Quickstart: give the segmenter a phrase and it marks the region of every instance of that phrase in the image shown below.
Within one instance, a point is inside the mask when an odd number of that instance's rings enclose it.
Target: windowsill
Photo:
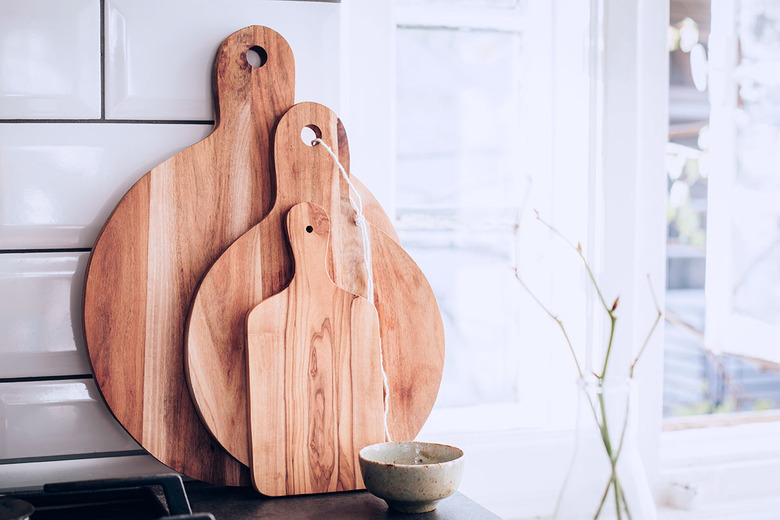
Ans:
[[[727,427],[763,423],[775,423],[780,424],[780,410],[736,412],[710,415],[702,415],[682,417],[665,418],[663,424],[663,428],[664,432],[682,431],[693,429]]]
[[[662,507],[659,511],[658,520],[776,520],[777,512],[780,508],[780,497],[770,497],[739,501],[733,501],[726,504],[720,504],[708,507],[701,507],[691,511],[686,511]]]
[[[739,501],[711,508],[702,508],[695,511],[685,511],[664,507],[658,509],[658,520],[777,520],[777,512],[780,508],[780,498],[770,498],[766,499],[755,499],[748,501]],[[551,516],[528,516],[517,520],[553,520]]]
[[[757,520],[776,518],[780,503],[780,421],[770,421],[778,412],[750,412],[749,413],[687,419],[689,429],[666,431],[661,436],[661,489],[665,491],[662,502],[671,505],[678,505],[678,509],[664,509],[660,518],[666,520],[730,519]],[[668,421],[665,428],[685,422],[681,419]]]
[[[772,412],[751,412],[747,414],[729,414],[722,417],[715,416],[707,419],[687,419],[699,421],[698,427],[663,432],[661,439],[662,469],[669,471],[677,471],[696,466],[719,465],[757,461],[777,461],[780,465],[780,421],[775,420],[768,422],[739,420],[750,418],[769,418],[776,414],[776,410]],[[666,427],[674,423],[667,421]]]
[[[730,425],[705,425],[707,420],[698,418],[687,420],[701,423],[698,427],[664,432],[661,437],[661,473],[657,485],[659,503],[665,505],[659,511],[659,520],[776,520],[780,502],[780,421],[743,423],[747,416],[715,417],[718,422],[737,421]],[[571,459],[574,438],[573,431],[527,430],[438,434],[428,436],[425,440],[458,445],[467,453],[467,468],[460,491],[504,518],[528,520],[549,519]],[[754,419],[768,418],[772,412],[752,413]]]

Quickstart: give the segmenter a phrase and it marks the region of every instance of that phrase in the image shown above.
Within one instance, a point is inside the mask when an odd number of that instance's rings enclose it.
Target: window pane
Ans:
[[[521,36],[513,33],[425,28],[399,28],[398,36],[397,207],[398,215],[420,212],[462,217],[488,218],[500,215],[514,217],[518,203],[518,193],[524,178],[519,175],[514,143],[517,143],[520,94],[520,78]]]
[[[518,303],[520,287],[513,278],[514,226],[527,182],[522,174],[517,152],[521,91],[522,38],[518,32],[412,27],[399,27],[397,34],[398,71],[396,212],[403,245],[425,272],[432,285],[443,314],[448,351],[438,406],[446,406],[517,402],[518,398]]]

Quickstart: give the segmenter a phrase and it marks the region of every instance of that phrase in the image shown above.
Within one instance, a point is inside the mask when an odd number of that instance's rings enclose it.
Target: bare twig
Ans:
[[[599,408],[602,421],[589,394],[588,399],[596,424],[600,431],[603,444],[611,465],[611,475],[593,520],[598,519],[608,499],[610,488],[614,489],[615,511],[618,520],[622,520],[624,514],[630,520],[632,516],[626,498],[625,492],[617,473],[617,464],[621,454],[626,433],[629,411],[629,401],[626,401],[626,411],[617,449],[610,434],[607,418],[607,409],[603,393],[599,393]],[[606,301],[579,243],[575,246],[554,227],[542,219],[537,211],[536,218],[571,248],[575,250],[583,263],[601,304],[610,319],[610,331],[601,374],[593,372],[602,390],[615,337],[617,317],[616,312],[619,301],[619,296],[610,307]],[[516,278],[533,299],[561,328],[572,355],[581,379],[583,379],[583,374],[576,355],[562,321],[547,308],[522,280],[517,267],[514,268]],[[630,377],[633,378],[634,371],[663,315],[660,309],[648,276],[650,290],[657,313],[654,323],[630,368]]]
[[[727,392],[734,396],[737,401],[752,401],[756,399],[748,395],[743,386],[733,379],[723,365],[720,355],[716,354],[707,344],[703,331],[677,316],[673,310],[667,308],[664,314],[664,318],[666,322],[672,325],[678,326],[686,330],[696,337],[708,362],[723,380]],[[762,360],[741,356],[755,363],[761,363]]]
[[[591,281],[604,308],[609,315],[612,316],[612,310],[608,305],[602,293],[588,262],[583,253],[581,245],[578,242],[577,247],[571,242],[554,227],[543,219],[542,219],[537,210],[536,216],[539,221],[560,238],[570,247],[575,250],[582,261],[585,267]]]
[[[571,242],[553,226],[542,219],[537,210],[536,218],[545,226],[571,248],[574,249],[582,262],[593,286],[603,307],[610,319],[610,333],[601,374],[596,374],[597,379],[603,379],[605,376],[613,344],[617,318],[615,314],[618,305],[619,297],[615,299],[613,305],[609,306],[594,275],[589,263],[585,257],[581,245],[579,242],[576,246]]]
[[[557,323],[561,330],[572,355],[575,364],[580,378],[583,378],[583,373],[577,357],[569,337],[561,320],[549,310],[525,283],[520,276],[517,268],[515,268],[514,273],[516,278],[521,285],[531,297],[542,309],[545,313]]]
[[[705,336],[703,331],[679,317],[672,309],[667,308],[665,311],[665,322],[678,326],[686,330],[696,337],[702,349],[709,352],[711,350],[705,342]]]
[[[654,322],[646,337],[644,342],[630,368],[629,377],[633,379],[634,370],[637,364],[644,352],[650,340],[662,318],[663,314],[658,304],[656,296],[653,289],[650,275],[648,273],[647,278],[648,284],[652,299],[657,312],[657,314]]]

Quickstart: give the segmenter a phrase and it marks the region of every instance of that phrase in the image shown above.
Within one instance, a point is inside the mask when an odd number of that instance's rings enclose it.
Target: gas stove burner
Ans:
[[[9,494],[5,497],[0,497],[0,520],[22,520],[28,518],[32,520],[129,520],[160,519],[193,520],[215,520],[212,514],[206,513],[193,514],[189,502],[181,477],[176,474],[46,484],[42,491]],[[29,510],[28,515],[3,516],[3,506],[7,502],[9,510],[16,506],[23,514],[25,503]]]

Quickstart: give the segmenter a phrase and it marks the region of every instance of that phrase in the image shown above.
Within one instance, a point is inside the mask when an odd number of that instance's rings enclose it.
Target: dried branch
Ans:
[[[536,216],[539,221],[560,238],[570,247],[575,250],[583,263],[591,281],[605,310],[608,314],[612,315],[612,309],[608,305],[602,293],[589,264],[583,253],[581,245],[579,243],[575,246],[553,226],[542,219],[537,210],[536,212]]]
[[[630,368],[629,377],[633,379],[634,370],[637,364],[644,352],[648,344],[663,316],[663,314],[658,304],[656,296],[653,289],[650,275],[648,273],[647,278],[648,284],[651,295],[657,314],[654,322],[646,337],[644,342]]]
[[[517,267],[515,267],[514,272],[516,278],[520,284],[537,304],[541,307],[544,312],[557,323],[561,330],[572,355],[575,364],[580,378],[583,378],[583,373],[577,357],[569,337],[561,320],[549,310],[525,283],[520,276]]]

